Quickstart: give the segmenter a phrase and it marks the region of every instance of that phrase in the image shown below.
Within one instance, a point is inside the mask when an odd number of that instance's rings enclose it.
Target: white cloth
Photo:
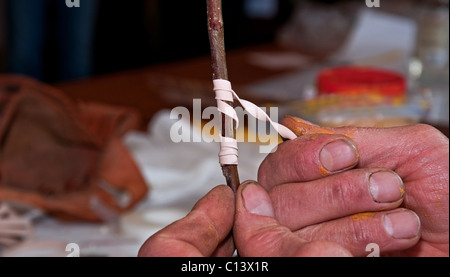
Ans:
[[[148,196],[131,211],[121,216],[118,221],[104,224],[77,222],[62,222],[49,217],[42,218],[35,223],[35,232],[33,237],[16,247],[0,252],[0,256],[47,256],[54,257],[72,255],[73,251],[68,246],[74,245],[79,248],[76,252],[81,256],[135,257],[143,242],[154,233],[188,213],[196,202],[212,188],[225,182],[218,159],[219,143],[194,142],[174,143],[170,138],[170,130],[174,123],[180,121],[170,119],[170,111],[166,110],[157,114],[149,124],[148,132],[131,132],[124,137],[124,141],[138,165],[144,177],[150,188]],[[259,152],[259,146],[255,143],[239,143],[239,170],[241,181],[248,179],[256,179],[258,166],[267,154]],[[181,123],[192,132],[201,132],[188,122]]]
[[[219,143],[213,142],[209,143],[203,142],[186,142],[174,143],[170,138],[170,130],[174,123],[183,119],[170,119],[170,112],[166,110],[157,114],[149,125],[148,133],[131,132],[123,139],[138,164],[145,179],[151,188],[147,201],[141,204],[146,207],[163,206],[183,206],[190,209],[196,201],[214,187],[225,182],[218,159],[220,147]],[[238,168],[241,181],[252,179],[256,180],[258,167],[267,154],[259,152],[259,145],[255,143],[239,143],[239,164]],[[182,121],[191,132],[202,132],[196,127],[192,127],[189,121]]]

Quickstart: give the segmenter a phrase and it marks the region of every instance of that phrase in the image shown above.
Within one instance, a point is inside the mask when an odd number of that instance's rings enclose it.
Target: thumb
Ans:
[[[239,255],[244,256],[305,256],[350,256],[350,252],[338,244],[333,242],[319,241],[309,242],[302,239],[290,231],[287,227],[280,225],[278,221],[274,218],[274,211],[270,197],[263,187],[253,181],[247,181],[240,186],[236,194],[236,207],[235,224],[233,230],[233,234]]]

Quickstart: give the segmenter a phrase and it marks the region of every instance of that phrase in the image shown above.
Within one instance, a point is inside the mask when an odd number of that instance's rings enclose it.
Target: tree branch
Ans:
[[[211,53],[212,79],[221,79],[228,80],[228,74],[226,60],[226,55],[224,37],[224,25],[222,11],[222,4],[221,0],[207,0],[208,22],[208,29]],[[237,188],[240,184],[237,165],[222,165],[222,170],[228,186],[229,186],[236,192]],[[234,120],[223,114],[222,113],[222,135],[225,137],[236,138]],[[226,102],[232,106],[233,102]]]

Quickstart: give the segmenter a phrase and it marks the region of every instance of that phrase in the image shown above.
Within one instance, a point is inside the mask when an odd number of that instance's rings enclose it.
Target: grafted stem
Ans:
[[[224,33],[224,25],[222,11],[222,0],[207,0],[208,22],[208,29],[211,53],[212,79],[221,79],[228,80],[228,75],[226,59],[226,55]],[[231,187],[236,192],[237,188],[240,184],[237,165],[230,165],[226,164],[221,166],[227,185]],[[235,128],[233,119],[223,114],[222,115],[222,136],[230,138],[236,138]],[[230,105],[233,106],[233,102],[226,102]]]

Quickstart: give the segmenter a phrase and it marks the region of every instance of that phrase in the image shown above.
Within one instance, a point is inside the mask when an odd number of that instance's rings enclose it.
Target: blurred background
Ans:
[[[206,23],[206,6],[204,1],[177,1],[135,0],[125,3],[119,0],[104,1],[100,0],[85,1],[80,8],[68,8],[64,0],[0,0],[0,73],[21,73],[47,83],[57,83],[80,79],[198,57],[205,57],[210,53]],[[281,57],[249,54],[252,63],[268,68],[268,62],[280,69],[305,67],[312,60],[329,61],[328,66],[351,64],[380,66],[398,71],[409,80],[435,83],[448,80],[448,28],[448,0],[408,0],[386,1],[344,0],[238,0],[223,2],[227,52],[255,45],[268,45],[294,55],[284,55],[284,63]],[[431,112],[430,120],[447,122],[445,108],[440,107]],[[434,99],[434,106],[448,104],[447,98],[443,101]],[[380,3],[380,7],[368,7],[366,3]],[[387,14],[391,17],[373,16],[373,13]],[[305,84],[295,90],[304,90]],[[259,96],[265,95],[261,89]]]
[[[99,0],[81,1],[81,8],[67,9],[64,0],[21,0],[15,1],[1,0],[1,33],[2,72],[10,72],[31,73],[46,82],[60,81],[145,66],[153,64],[208,54],[209,48],[206,24],[206,7],[204,1],[177,1],[143,0],[124,1],[116,0],[105,1]],[[239,1],[224,1],[223,7],[227,26],[226,38],[228,49],[272,40],[279,26],[286,21],[291,13],[294,1]],[[78,68],[79,72],[62,76],[58,75],[58,68],[61,68],[58,54],[68,57],[72,54],[87,60]],[[18,63],[25,54],[36,59],[35,72]]]
[[[196,114],[194,99],[201,99],[201,108],[216,105],[212,90],[209,41],[207,24],[206,1],[166,0],[79,0],[80,7],[67,8],[66,0],[0,0],[0,160],[0,256],[65,256],[73,253],[65,247],[74,242],[82,256],[134,256],[145,239],[161,228],[186,214],[199,198],[224,180],[217,159],[218,143],[174,143],[170,140],[171,128],[175,124],[191,131],[190,137],[205,135],[198,133],[204,121],[169,116],[172,108],[181,106]],[[276,107],[278,120],[286,114],[295,115],[324,126],[343,126],[392,127],[420,122],[431,124],[448,136],[449,116],[449,0],[222,0],[229,78],[239,96],[263,107]],[[258,167],[267,154],[259,152],[257,143],[240,142],[239,171],[241,180],[256,179]],[[7,221],[21,219],[22,227],[11,230]],[[238,131],[247,135],[251,132],[246,121]]]

